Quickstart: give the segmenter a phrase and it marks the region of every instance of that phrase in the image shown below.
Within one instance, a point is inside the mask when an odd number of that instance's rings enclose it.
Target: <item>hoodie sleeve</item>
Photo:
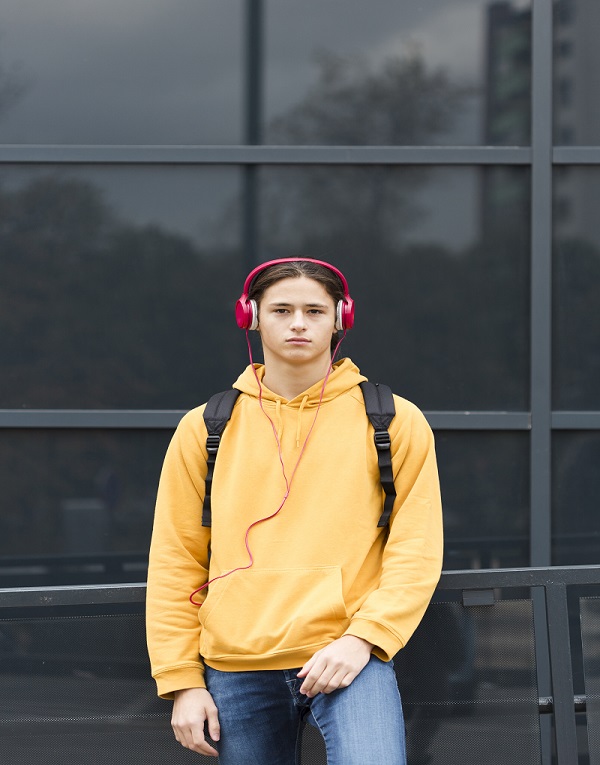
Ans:
[[[153,676],[157,683],[158,693],[162,698],[171,698],[174,691],[194,687],[204,687],[204,669],[199,654],[200,625],[198,618],[198,607],[190,602],[190,594],[207,581],[210,529],[202,527],[201,522],[205,475],[207,471],[205,446],[206,431],[200,409],[194,409],[183,418],[174,435],[166,453],[159,484],[149,562],[146,615],[147,640]],[[206,594],[202,592],[195,595],[195,600],[202,601]]]
[[[397,495],[390,521],[389,533],[384,552],[381,577],[378,586],[368,597],[354,616],[346,632],[375,644],[374,653],[386,662],[406,644],[423,617],[441,574],[443,551],[443,533],[440,490],[433,434],[423,414],[414,405],[395,396],[397,413],[390,428],[392,443],[392,464]]]

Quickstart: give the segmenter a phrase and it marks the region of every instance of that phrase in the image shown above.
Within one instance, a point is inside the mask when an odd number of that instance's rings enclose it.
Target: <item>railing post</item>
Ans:
[[[578,765],[578,752],[574,700],[574,689],[570,647],[570,640],[566,585],[562,583],[549,583],[545,586],[551,677],[552,685],[557,759],[558,765]]]

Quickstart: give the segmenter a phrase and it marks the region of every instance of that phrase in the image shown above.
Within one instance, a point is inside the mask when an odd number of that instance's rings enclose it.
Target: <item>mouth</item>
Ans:
[[[293,344],[309,344],[310,342],[311,341],[305,338],[289,338],[286,342],[286,343]]]

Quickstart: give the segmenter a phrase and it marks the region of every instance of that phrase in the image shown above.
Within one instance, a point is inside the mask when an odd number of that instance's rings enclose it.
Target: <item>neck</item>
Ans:
[[[270,360],[265,356],[265,372],[263,378],[263,383],[268,389],[287,400],[291,400],[324,378],[329,370],[332,358],[328,355],[323,358],[304,366],[293,365]]]

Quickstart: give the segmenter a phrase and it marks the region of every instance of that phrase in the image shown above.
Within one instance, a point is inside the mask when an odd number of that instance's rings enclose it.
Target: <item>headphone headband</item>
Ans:
[[[347,281],[341,271],[334,266],[324,261],[310,258],[292,257],[268,261],[255,267],[248,275],[244,283],[243,292],[236,304],[236,320],[239,327],[243,329],[258,329],[258,310],[255,301],[247,298],[253,281],[259,273],[274,265],[297,262],[307,262],[321,266],[332,272],[340,279],[344,293],[344,299],[339,301],[336,307],[336,330],[349,330],[354,324],[354,303],[350,295]]]
[[[307,262],[322,266],[336,274],[341,281],[345,297],[349,297],[349,290],[347,281],[341,271],[332,265],[324,261],[310,258],[298,257],[292,257],[272,260],[259,265],[252,270],[246,278],[243,289],[243,294],[247,295],[253,281],[259,273],[274,265],[295,262]]]

